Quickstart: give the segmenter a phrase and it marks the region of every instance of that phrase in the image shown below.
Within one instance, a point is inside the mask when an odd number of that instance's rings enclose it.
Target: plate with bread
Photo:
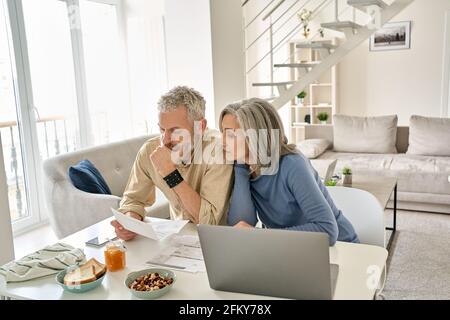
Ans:
[[[56,277],[56,281],[62,286],[64,290],[75,293],[81,293],[86,292],[95,288],[101,285],[107,271],[106,266],[93,258],[89,260],[85,263],[81,265],[77,266],[70,267],[58,273]]]

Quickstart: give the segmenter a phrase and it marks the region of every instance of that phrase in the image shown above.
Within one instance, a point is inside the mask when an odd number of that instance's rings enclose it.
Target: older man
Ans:
[[[145,216],[145,207],[152,205],[155,200],[155,187],[159,188],[166,196],[170,204],[170,215],[172,219],[186,219],[195,223],[210,224],[225,224],[231,190],[231,182],[233,174],[233,169],[232,165],[199,161],[198,154],[195,161],[190,161],[195,154],[193,141],[199,141],[198,137],[193,137],[196,132],[195,127],[200,130],[200,144],[203,149],[211,150],[212,144],[218,143],[213,139],[201,139],[208,133],[205,115],[205,101],[201,94],[189,87],[176,87],[162,97],[158,103],[159,123],[162,138],[153,138],[146,142],[139,151],[131,172],[120,206],[119,211],[134,218],[142,220]],[[136,234],[124,228],[119,222],[114,220],[110,223],[115,227],[116,234],[123,240],[132,240]],[[190,140],[192,147],[183,154],[187,141],[183,140]],[[174,153],[180,154],[179,161],[175,160]],[[204,160],[201,155],[199,160]]]

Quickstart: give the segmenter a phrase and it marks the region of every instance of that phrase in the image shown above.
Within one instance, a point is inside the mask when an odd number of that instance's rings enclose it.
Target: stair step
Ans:
[[[388,6],[387,5],[384,1],[380,0],[348,0],[347,4],[350,6],[352,6],[360,10],[365,11],[365,8],[369,6],[377,6],[382,9],[384,9]]]
[[[336,21],[338,22],[322,23],[320,27],[325,28],[338,31],[341,31],[345,29],[357,29],[362,27],[362,26],[358,24],[351,21]]]
[[[257,87],[268,86],[284,86],[291,85],[295,83],[295,81],[288,81],[286,82],[278,82],[270,83],[272,82],[264,83],[253,83],[253,86]]]
[[[329,50],[337,48],[337,46],[330,43],[324,42],[313,42],[309,43],[300,43],[296,44],[296,48],[300,48],[306,49],[304,48],[317,49],[329,49]]]
[[[280,97],[278,96],[272,96],[274,97],[271,97],[261,98],[266,101],[271,102]]]
[[[302,63],[297,63],[279,64],[275,64],[274,67],[281,68],[283,67],[288,68],[311,68],[319,64],[320,62],[319,60],[318,62]]]

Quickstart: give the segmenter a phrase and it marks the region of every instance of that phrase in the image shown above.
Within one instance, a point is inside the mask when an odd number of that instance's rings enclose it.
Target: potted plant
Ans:
[[[297,104],[302,105],[304,105],[304,100],[307,95],[308,94],[304,91],[300,92],[297,96]]]
[[[318,114],[317,118],[320,122],[322,124],[327,124],[328,117],[328,113],[324,112],[322,112]]]
[[[343,185],[346,186],[352,186],[352,172],[351,168],[347,167],[344,167],[342,172],[343,178]]]

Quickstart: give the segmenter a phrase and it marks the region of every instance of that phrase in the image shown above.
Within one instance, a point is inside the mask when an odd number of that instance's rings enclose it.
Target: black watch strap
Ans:
[[[173,188],[179,184],[183,181],[183,179],[180,173],[176,168],[174,171],[165,177],[163,178],[166,182],[169,187],[172,188]]]

